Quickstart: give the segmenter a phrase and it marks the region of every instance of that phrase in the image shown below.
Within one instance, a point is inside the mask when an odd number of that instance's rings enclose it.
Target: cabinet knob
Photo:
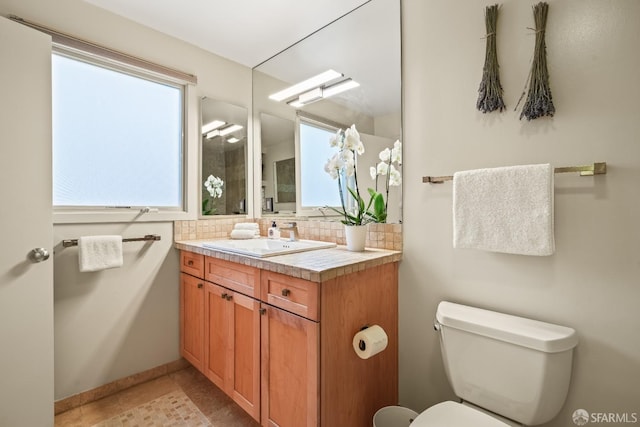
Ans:
[[[260,314],[262,315],[266,314],[266,310],[267,312],[266,308],[260,308],[259,311]]]
[[[221,293],[221,298],[226,299],[227,299],[228,294],[227,293],[223,293],[222,295]]]
[[[285,288],[284,290],[283,288],[281,292],[282,296],[286,297],[290,295],[291,291],[290,290]]]
[[[231,301],[233,297],[232,295],[226,295],[225,299],[228,301]]]
[[[202,283],[198,283],[197,286],[198,290],[199,289],[203,288],[203,284]]]
[[[188,260],[187,264],[189,265],[187,266],[193,266],[194,263],[193,260]]]

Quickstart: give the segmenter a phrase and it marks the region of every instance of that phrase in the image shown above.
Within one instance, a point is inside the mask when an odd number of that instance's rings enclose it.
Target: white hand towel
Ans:
[[[553,170],[549,164],[541,164],[473,170],[454,173],[453,183],[453,248],[471,248],[489,251],[538,256],[551,255],[555,251],[553,216],[554,216],[553,203],[554,197]]]
[[[254,230],[259,229],[259,225],[256,223],[246,222],[248,223],[237,223],[234,225],[234,229],[243,230]]]
[[[260,237],[259,232],[259,230],[249,230],[235,229],[231,231],[230,236],[231,239],[250,239]]]
[[[119,267],[123,266],[122,241],[122,237],[118,235],[105,235],[103,236],[83,236],[78,239],[79,268],[81,272],[87,272]]]

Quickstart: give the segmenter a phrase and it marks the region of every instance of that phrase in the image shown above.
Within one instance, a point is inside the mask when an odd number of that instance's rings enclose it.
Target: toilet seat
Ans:
[[[480,411],[459,403],[451,401],[445,401],[429,408],[423,412],[411,423],[411,427],[506,427],[510,425]]]

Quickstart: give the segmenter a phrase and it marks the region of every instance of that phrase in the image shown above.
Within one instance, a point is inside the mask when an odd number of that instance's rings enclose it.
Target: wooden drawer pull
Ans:
[[[187,263],[188,266],[193,266],[194,263],[193,260],[188,260]]]
[[[282,296],[286,297],[290,295],[291,291],[290,290],[285,288],[284,290],[283,288],[281,292]]]

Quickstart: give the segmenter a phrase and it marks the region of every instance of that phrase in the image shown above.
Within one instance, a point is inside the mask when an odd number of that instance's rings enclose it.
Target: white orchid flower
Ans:
[[[380,175],[386,175],[388,172],[388,163],[387,163],[383,161],[381,162],[379,162],[377,166],[377,174]]]
[[[356,129],[355,125],[352,125],[351,127],[345,130],[344,135],[344,146],[343,148],[355,151],[358,151],[360,146],[362,145],[358,131]],[[364,146],[362,146],[361,150],[364,150]]]
[[[391,161],[394,162],[398,163],[400,166],[402,163],[402,144],[399,140],[395,140],[394,147],[391,151]]]
[[[349,176],[349,177],[354,175],[355,171],[355,162],[352,158],[351,160],[346,160],[344,166],[346,175]]]
[[[376,167],[372,167],[374,166],[370,167],[370,175],[373,181],[374,180],[375,180],[378,174],[377,171]]]
[[[330,147],[334,147],[343,148],[341,147],[340,147],[342,139],[342,131],[339,129],[334,136],[331,137],[329,143],[330,143]]]
[[[335,153],[333,157],[329,159],[325,165],[324,169],[333,179],[337,179],[340,171],[344,166],[344,161],[340,157],[339,153]]]
[[[391,154],[391,150],[388,148],[386,148],[380,152],[379,155],[379,159],[384,162],[388,162],[390,158]]]
[[[400,172],[392,165],[390,166],[389,179],[389,185],[392,186],[398,186],[401,184],[402,180]]]

